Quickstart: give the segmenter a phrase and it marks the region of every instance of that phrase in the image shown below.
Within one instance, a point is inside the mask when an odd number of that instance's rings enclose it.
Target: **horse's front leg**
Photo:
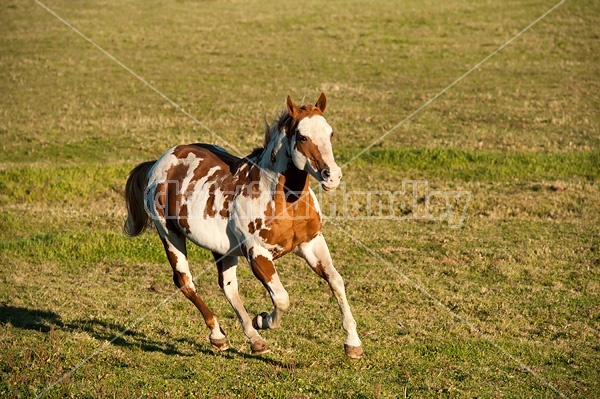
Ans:
[[[237,257],[233,256],[226,256],[213,252],[219,275],[218,280],[220,286],[235,312],[242,326],[244,333],[250,341],[252,354],[261,354],[269,352],[270,350],[265,341],[258,333],[252,325],[252,321],[249,316],[244,306],[238,291],[238,284],[236,272],[237,268]]]
[[[336,298],[342,315],[343,327],[347,334],[344,345],[345,351],[348,357],[353,358],[362,358],[364,354],[361,343],[356,330],[356,323],[347,300],[343,279],[333,265],[332,259],[325,240],[322,234],[318,234],[315,238],[308,242],[299,245],[295,252],[299,256],[305,259],[311,268],[322,278],[327,281],[333,293]]]
[[[273,329],[280,326],[283,313],[289,308],[289,295],[283,286],[275,269],[271,253],[263,247],[257,246],[248,248],[247,255],[252,271],[257,278],[262,283],[269,293],[274,306],[273,313],[264,312],[254,318],[253,323],[254,328],[259,329]]]

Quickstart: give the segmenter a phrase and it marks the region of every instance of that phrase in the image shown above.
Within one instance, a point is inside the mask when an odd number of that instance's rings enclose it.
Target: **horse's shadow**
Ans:
[[[13,326],[18,328],[44,332],[46,333],[54,329],[61,329],[65,327],[59,315],[50,311],[35,310],[19,307],[0,305],[0,323],[5,324],[9,323]]]
[[[175,343],[154,340],[139,332],[131,330],[123,325],[96,318],[86,319],[80,319],[67,323],[62,321],[61,316],[55,312],[18,307],[0,304],[0,324],[6,324],[10,323],[13,327],[47,333],[57,330],[69,332],[83,331],[101,342],[109,341],[113,345],[133,349],[139,349],[149,352],[161,352],[167,355],[194,356],[200,353],[211,356],[222,356],[229,359],[242,358],[259,360],[268,364],[281,367],[289,367],[288,365],[277,360],[262,356],[257,356],[244,353],[232,348],[224,352],[215,352],[188,338],[180,338],[174,339]],[[176,343],[183,343],[195,349],[188,351],[182,351]]]

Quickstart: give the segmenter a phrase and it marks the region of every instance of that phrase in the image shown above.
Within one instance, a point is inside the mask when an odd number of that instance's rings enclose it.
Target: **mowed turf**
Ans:
[[[548,1],[490,2],[452,0],[441,3],[369,1],[297,2],[184,1],[72,2],[54,0],[45,4],[202,123],[192,119],[33,1],[0,2],[0,332],[0,396],[9,398],[52,397],[388,398],[403,397],[600,397],[600,235],[599,134],[600,11],[595,3],[567,1],[407,121],[408,116],[556,4]],[[189,245],[190,259],[198,291],[220,318],[233,346],[228,352],[213,353],[202,319],[191,303],[175,290],[163,249],[154,230],[132,240],[120,232],[125,215],[122,193],[128,171],[138,163],[157,157],[173,144],[212,141],[241,156],[262,143],[264,117],[274,118],[289,93],[296,100],[314,101],[323,90],[328,95],[327,119],[336,131],[334,147],[339,165],[344,165],[344,183],[336,193],[319,193],[327,219],[324,229],[335,263],[344,278],[367,357],[355,362],[344,357],[340,314],[328,287],[293,254],[275,263],[293,303],[280,329],[263,333],[273,353],[253,357],[234,314],[219,289],[210,253]],[[270,299],[242,260],[239,272],[241,294],[251,315],[271,309]],[[366,154],[360,152],[384,135]]]

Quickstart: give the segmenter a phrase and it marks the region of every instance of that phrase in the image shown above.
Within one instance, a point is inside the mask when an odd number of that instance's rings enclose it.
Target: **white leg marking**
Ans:
[[[189,267],[185,246],[185,237],[179,236],[173,234],[169,234],[165,236],[161,235],[168,259],[174,271],[174,281],[187,298],[194,303],[194,304],[202,314],[207,326],[211,329],[210,338],[215,339],[222,339],[226,338],[220,326],[217,318],[198,295]],[[184,282],[183,286],[178,285]]]
[[[264,342],[264,340],[252,325],[252,321],[249,316],[244,306],[238,291],[238,285],[236,272],[237,268],[237,259],[235,264],[223,264],[223,270],[219,270],[223,283],[223,292],[234,310],[242,326],[244,333],[253,345],[258,342]]]
[[[301,244],[296,251],[297,254],[305,259],[311,268],[320,276],[327,281],[338,303],[342,318],[342,324],[344,329],[347,333],[345,344],[352,347],[361,347],[361,342],[356,330],[357,325],[353,316],[346,296],[344,283],[342,278],[333,265],[332,259],[325,240],[321,233],[310,242]]]

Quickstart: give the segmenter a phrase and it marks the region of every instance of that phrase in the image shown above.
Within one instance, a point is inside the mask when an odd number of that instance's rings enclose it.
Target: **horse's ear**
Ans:
[[[321,112],[324,112],[326,108],[326,97],[324,93],[322,92],[315,105],[317,108],[321,110]]]
[[[288,94],[286,103],[287,107],[288,114],[293,118],[295,119],[298,115],[299,114],[299,110],[298,106],[294,103],[290,96]]]

